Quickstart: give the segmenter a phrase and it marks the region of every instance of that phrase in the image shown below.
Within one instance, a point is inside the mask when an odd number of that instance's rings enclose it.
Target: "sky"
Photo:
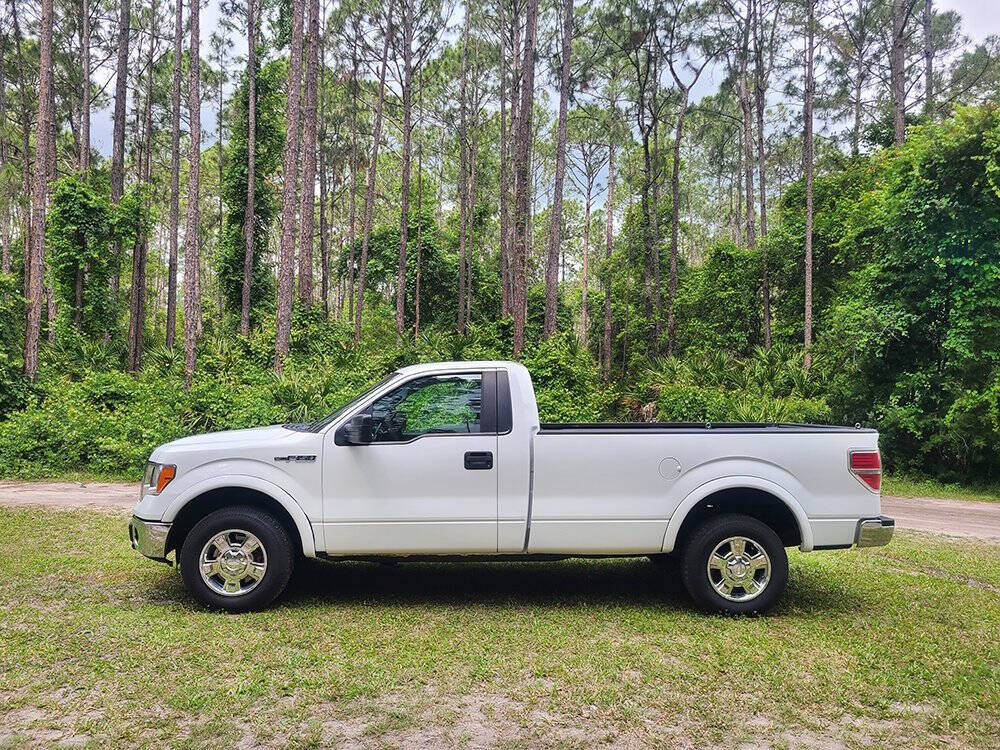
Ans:
[[[934,0],[937,8],[958,11],[963,19],[963,31],[974,42],[979,42],[991,35],[1000,35],[1000,0]],[[109,156],[111,151],[112,131],[112,113],[110,108],[94,112],[92,119],[92,146],[104,155]],[[210,0],[208,5],[202,8],[200,26],[202,49],[207,50],[208,40],[212,32],[217,26],[220,13],[218,0]],[[208,147],[215,142],[216,116],[214,103],[206,100],[202,107],[202,129],[205,136],[204,146]],[[245,41],[237,41],[233,51],[234,55],[245,55]]]

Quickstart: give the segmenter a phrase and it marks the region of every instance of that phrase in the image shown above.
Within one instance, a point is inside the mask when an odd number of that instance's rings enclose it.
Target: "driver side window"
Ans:
[[[399,442],[408,441],[425,434],[464,434],[480,432],[482,405],[482,377],[480,373],[425,376],[411,380],[375,401],[371,408],[374,442]]]

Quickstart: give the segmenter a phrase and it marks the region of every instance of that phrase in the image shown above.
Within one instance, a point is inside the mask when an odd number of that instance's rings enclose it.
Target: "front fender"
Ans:
[[[662,552],[669,552],[674,549],[680,528],[688,514],[700,501],[717,492],[729,489],[757,489],[768,493],[780,499],[791,511],[799,528],[802,541],[799,548],[803,551],[810,551],[814,548],[812,529],[807,516],[800,504],[787,490],[772,481],[754,476],[734,475],[718,478],[704,483],[686,495],[684,499],[677,507],[669,519],[663,541]]]
[[[284,508],[292,519],[300,537],[303,553],[307,557],[316,557],[316,548],[312,526],[303,510],[290,494],[274,483],[252,475],[234,474],[227,474],[214,476],[191,485],[186,488],[172,500],[163,513],[162,519],[163,523],[172,523],[182,508],[199,496],[211,490],[231,488],[242,488],[256,490],[272,498]]]

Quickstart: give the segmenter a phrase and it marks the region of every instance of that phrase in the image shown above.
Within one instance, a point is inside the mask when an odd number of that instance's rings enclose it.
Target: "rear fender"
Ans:
[[[689,512],[700,502],[709,496],[723,490],[749,488],[769,493],[783,502],[793,514],[799,529],[802,541],[798,549],[809,552],[814,548],[812,529],[806,514],[801,506],[790,493],[778,484],[763,478],[751,476],[728,476],[713,480],[701,485],[689,493],[679,505],[669,519],[663,541],[662,552],[670,552],[675,548],[679,531]]]

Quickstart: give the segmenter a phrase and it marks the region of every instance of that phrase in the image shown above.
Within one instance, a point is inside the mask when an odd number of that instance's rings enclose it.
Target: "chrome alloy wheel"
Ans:
[[[710,555],[707,565],[707,572],[710,583],[716,592],[727,600],[739,602],[753,599],[760,595],[767,586],[771,578],[771,561],[763,547],[752,539],[742,536],[735,536],[724,539],[716,546]]]
[[[258,538],[248,531],[237,529],[229,529],[213,536],[204,546],[200,554],[199,565],[202,580],[214,591],[225,596],[236,596],[246,594],[256,588],[264,577],[267,567],[267,557],[265,549]]]

